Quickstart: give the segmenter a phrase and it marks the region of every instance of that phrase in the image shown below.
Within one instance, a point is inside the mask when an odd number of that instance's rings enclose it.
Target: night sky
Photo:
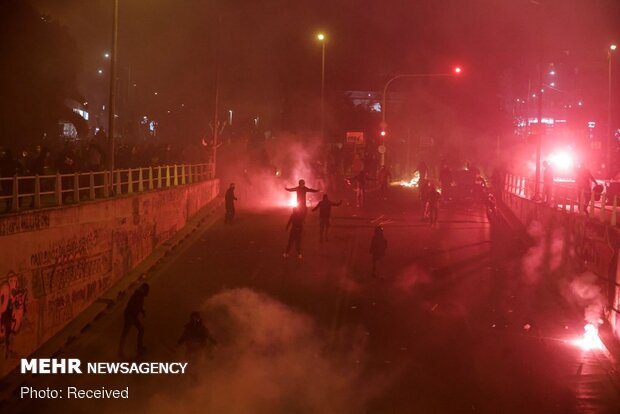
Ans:
[[[485,100],[497,96],[498,78],[506,69],[515,72],[517,77],[530,73],[543,53],[545,63],[570,56],[584,65],[599,61],[604,69],[607,45],[619,38],[620,4],[613,0],[458,0],[380,1],[352,0],[244,1],[152,0],[147,2],[121,1],[119,67],[131,67],[132,78],[146,95],[159,91],[157,104],[163,108],[185,102],[205,108],[212,101],[218,33],[218,16],[221,16],[220,53],[223,100],[231,104],[280,105],[291,93],[316,93],[320,82],[320,46],[313,36],[321,29],[328,33],[326,81],[328,90],[334,92],[349,90],[379,90],[390,74],[413,72],[447,72],[455,64],[463,64],[468,75],[466,90]],[[101,54],[109,48],[112,1],[33,0],[40,11],[64,23],[78,40],[83,56],[83,78],[88,80],[103,64]]]

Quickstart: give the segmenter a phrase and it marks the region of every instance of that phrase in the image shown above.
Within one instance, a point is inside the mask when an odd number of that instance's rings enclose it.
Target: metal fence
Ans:
[[[186,165],[182,164],[130,169],[122,169],[111,171],[87,172],[38,176],[24,176],[4,177],[0,178],[0,206],[4,204],[4,213],[81,203],[83,201],[89,201],[178,186],[213,179],[215,175],[214,164],[196,164]]]
[[[563,211],[569,214],[587,215],[592,218],[613,226],[617,226],[618,195],[609,193],[609,182],[597,181],[604,189],[602,193],[598,194],[593,191],[589,193],[578,189],[574,181],[570,180],[555,180],[551,188],[545,188],[544,183],[540,183],[540,194],[535,194],[535,180],[530,178],[507,173],[504,185],[505,192],[514,196],[534,200],[547,205],[551,208]]]

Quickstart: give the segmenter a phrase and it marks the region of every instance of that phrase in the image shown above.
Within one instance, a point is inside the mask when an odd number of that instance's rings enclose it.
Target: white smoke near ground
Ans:
[[[148,412],[167,413],[172,412],[195,413],[353,413],[364,412],[366,403],[383,389],[386,381],[373,381],[364,375],[367,336],[362,327],[348,327],[348,345],[333,349],[329,344],[328,333],[320,330],[311,318],[282,304],[269,296],[245,288],[224,291],[210,298],[202,308],[203,318],[219,343],[211,358],[191,370],[196,382],[179,395],[165,395],[156,397],[151,403]]]
[[[534,244],[528,250],[522,259],[521,264],[523,279],[526,284],[534,284],[539,282],[542,277],[557,277],[561,293],[568,302],[575,305],[584,310],[584,319],[589,323],[599,326],[606,303],[606,299],[596,274],[591,272],[575,273],[569,263],[565,263],[564,251],[567,241],[561,228],[552,228],[546,229],[540,221],[533,221],[528,229],[528,235],[534,240]],[[544,267],[547,260],[549,267]],[[551,231],[551,237],[546,236]]]
[[[424,284],[425,285],[431,283],[431,278],[429,274],[419,266],[414,264],[414,265],[409,266],[397,274],[394,280],[394,287],[400,292],[409,295],[419,286]]]
[[[529,226],[527,230],[528,234],[534,242],[533,246],[530,247],[522,259],[521,264],[521,268],[524,281],[528,284],[535,284],[540,280],[545,253],[543,239],[545,234],[545,230],[541,222],[533,221]]]
[[[521,261],[521,268],[524,280],[528,284],[535,284],[539,282],[544,273],[554,273],[561,269],[564,264],[563,259],[563,253],[566,241],[563,235],[559,229],[546,229],[542,223],[538,221],[532,221],[527,230],[529,237],[533,240],[533,244],[527,251]],[[548,232],[551,232],[551,237],[548,236]]]
[[[555,272],[559,270],[563,265],[563,253],[565,248],[566,240],[563,236],[560,230],[557,230],[552,233],[552,238],[550,248],[550,271]]]
[[[222,155],[229,159],[222,174],[236,184],[236,193],[243,208],[257,209],[288,208],[292,207],[296,194],[285,191],[284,187],[294,187],[298,185],[299,179],[304,179],[308,187],[325,190],[325,185],[316,173],[317,161],[322,159],[320,139],[313,136],[303,136],[284,134],[269,139],[254,147],[239,143],[231,155]]]
[[[568,282],[567,289],[564,289],[566,297],[572,302],[584,309],[584,316],[586,321],[597,326],[601,323],[601,319],[607,301],[603,292],[598,282],[598,276],[591,272],[584,272],[584,273],[572,276]]]

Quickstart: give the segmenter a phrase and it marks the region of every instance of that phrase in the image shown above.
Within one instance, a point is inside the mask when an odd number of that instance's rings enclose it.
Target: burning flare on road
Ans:
[[[419,172],[415,172],[412,178],[408,181],[403,180],[399,182],[399,185],[403,187],[411,188],[413,187],[417,187],[419,182],[420,178]]]
[[[598,350],[604,350],[604,345],[601,340],[598,334],[598,330],[597,326],[591,323],[587,323],[584,328],[584,333],[582,337],[574,341],[575,345],[581,348],[585,351]]]
[[[288,207],[295,208],[299,207],[298,206],[297,195],[295,192],[291,192],[290,195],[288,205]]]

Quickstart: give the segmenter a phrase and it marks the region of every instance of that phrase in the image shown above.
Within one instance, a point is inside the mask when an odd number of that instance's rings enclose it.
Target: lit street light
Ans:
[[[323,142],[325,139],[325,126],[324,103],[325,76],[325,66],[326,36],[324,33],[317,33],[317,39],[321,42],[322,46],[321,74],[321,100],[320,104],[321,132],[321,136]]]

